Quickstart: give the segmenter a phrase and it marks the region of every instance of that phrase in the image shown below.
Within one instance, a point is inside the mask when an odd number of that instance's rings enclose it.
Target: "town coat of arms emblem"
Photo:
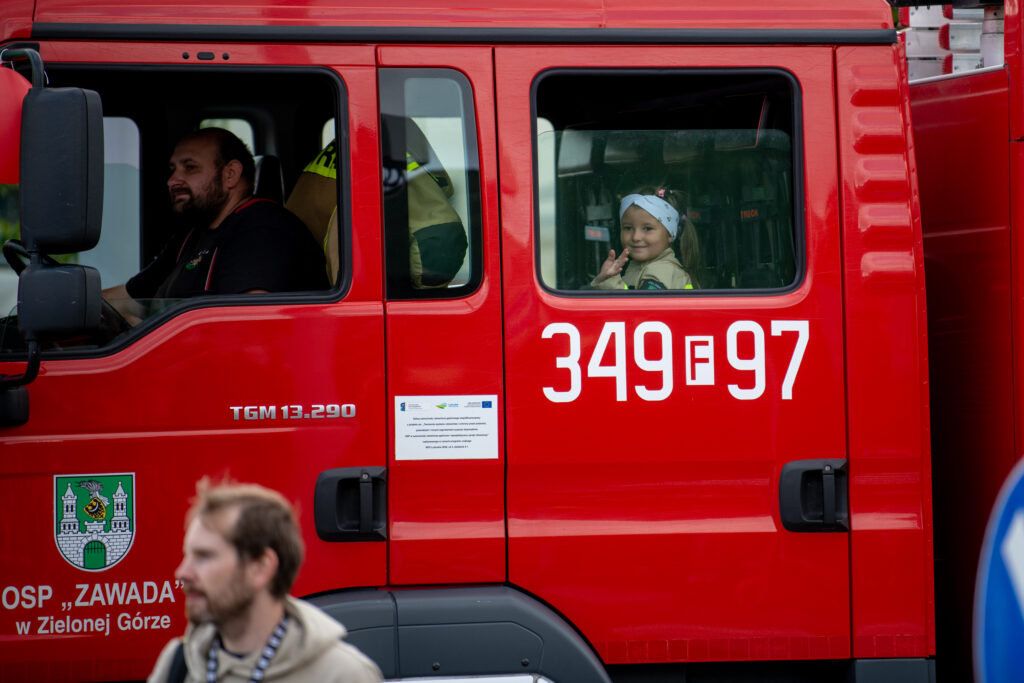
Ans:
[[[70,564],[87,571],[100,571],[110,568],[124,558],[133,544],[135,527],[134,473],[113,474],[55,475],[54,482],[55,543],[60,553]]]

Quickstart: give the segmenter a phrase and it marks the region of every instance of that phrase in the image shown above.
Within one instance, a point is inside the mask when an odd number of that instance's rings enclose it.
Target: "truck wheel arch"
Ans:
[[[611,683],[601,662],[590,646],[568,622],[540,601],[506,585],[426,590],[356,590],[317,595],[307,600],[344,624],[349,633],[347,640],[377,662],[386,678],[473,675],[539,674],[556,682]]]

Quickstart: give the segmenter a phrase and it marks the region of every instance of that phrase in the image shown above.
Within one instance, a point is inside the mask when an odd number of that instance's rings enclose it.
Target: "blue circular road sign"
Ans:
[[[974,665],[977,683],[1001,683],[1013,681],[1024,681],[1024,601],[1024,460],[1017,463],[1000,490],[987,526],[979,566],[974,605]]]

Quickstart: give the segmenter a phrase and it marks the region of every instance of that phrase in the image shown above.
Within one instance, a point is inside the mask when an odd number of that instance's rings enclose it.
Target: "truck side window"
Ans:
[[[462,296],[474,290],[481,278],[479,186],[479,168],[471,86],[463,74],[449,69],[381,69],[380,78],[381,139],[387,290],[388,299],[448,298]]]
[[[18,238],[19,233],[19,186],[15,184],[0,184],[0,244],[10,239]],[[14,314],[17,301],[18,276],[7,264],[4,260],[0,259],[0,318]]]
[[[94,249],[74,255],[75,262],[97,268],[107,281],[125,281],[137,272],[135,264],[140,247],[140,214],[139,207],[140,185],[140,157],[139,128],[133,120],[123,117],[104,117],[104,207],[100,242]]]
[[[96,268],[107,282],[125,281],[138,271],[138,256],[140,249],[140,143],[139,128],[133,120],[127,117],[105,116],[104,122],[104,211],[102,216],[101,237],[97,246],[90,250],[71,254],[53,255],[59,262],[80,264]],[[0,319],[16,314],[18,278],[6,262],[0,261]],[[2,205],[8,209],[5,215],[0,215],[0,242],[20,237],[17,186],[6,186],[9,190],[0,196],[6,199]],[[10,325],[0,329],[0,349],[20,345],[13,318],[9,318]]]
[[[689,278],[674,278],[679,284],[667,287],[660,285],[638,289],[672,289],[676,295],[686,296],[716,290],[781,290],[797,283],[802,272],[801,203],[796,195],[802,185],[799,160],[798,89],[794,78],[779,70],[754,69],[702,70],[611,70],[556,70],[541,75],[534,86],[537,190],[538,264],[541,280],[550,289],[579,291],[593,288],[611,251],[618,258],[629,245],[636,258],[624,262],[622,277],[626,283],[654,258],[619,225],[623,198],[638,192],[678,203],[676,234],[666,233],[678,273],[683,267]],[[618,280],[618,291],[635,288]]]
[[[170,209],[168,162],[177,143],[188,133],[210,127],[234,130],[254,155],[254,204],[275,215],[262,224],[288,225],[283,209],[269,209],[268,201],[282,205],[310,161],[321,151],[326,121],[337,127],[339,156],[344,159],[348,149],[345,84],[334,70],[315,67],[244,67],[139,69],[132,66],[64,64],[53,61],[46,66],[51,87],[84,87],[100,94],[104,116],[104,194],[101,236],[97,248],[70,255],[49,254],[59,261],[82,264],[98,269],[103,289],[111,290],[100,330],[46,345],[42,353],[54,357],[110,352],[194,308],[224,305],[256,306],[282,301],[321,303],[341,297],[344,281],[330,288],[322,249],[297,217],[284,241],[296,247],[287,262],[268,249],[266,240],[243,244],[229,255],[227,246],[195,247],[210,258],[172,261],[182,271],[205,265],[208,283],[215,283],[218,274],[242,272],[257,278],[265,272],[272,286],[249,288],[270,293],[238,294],[229,287],[187,296],[149,294],[150,288],[136,290],[136,298],[117,290],[166,252],[181,258],[184,248],[176,252],[172,245],[187,242],[191,227]],[[18,282],[12,270],[0,264],[0,354],[24,354],[25,345],[18,330],[16,304]],[[336,272],[347,273],[351,256],[345,250],[349,225],[346,187],[332,182],[331,204],[337,206],[336,219],[344,237],[331,245]],[[17,186],[0,187],[0,230],[3,238],[18,238]],[[313,278],[317,271],[302,264],[321,263],[323,278]],[[347,181],[347,168],[338,172]]]

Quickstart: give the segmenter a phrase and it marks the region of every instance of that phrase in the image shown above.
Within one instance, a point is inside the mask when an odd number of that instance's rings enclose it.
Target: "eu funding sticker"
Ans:
[[[498,459],[498,403],[496,395],[441,395],[437,396],[395,396],[395,428],[396,460],[449,460]]]
[[[64,559],[77,568],[88,571],[102,571],[113,566],[126,556],[133,543],[135,526],[135,506],[134,473],[107,474],[55,475],[54,480],[54,499],[55,541],[57,548]]]

